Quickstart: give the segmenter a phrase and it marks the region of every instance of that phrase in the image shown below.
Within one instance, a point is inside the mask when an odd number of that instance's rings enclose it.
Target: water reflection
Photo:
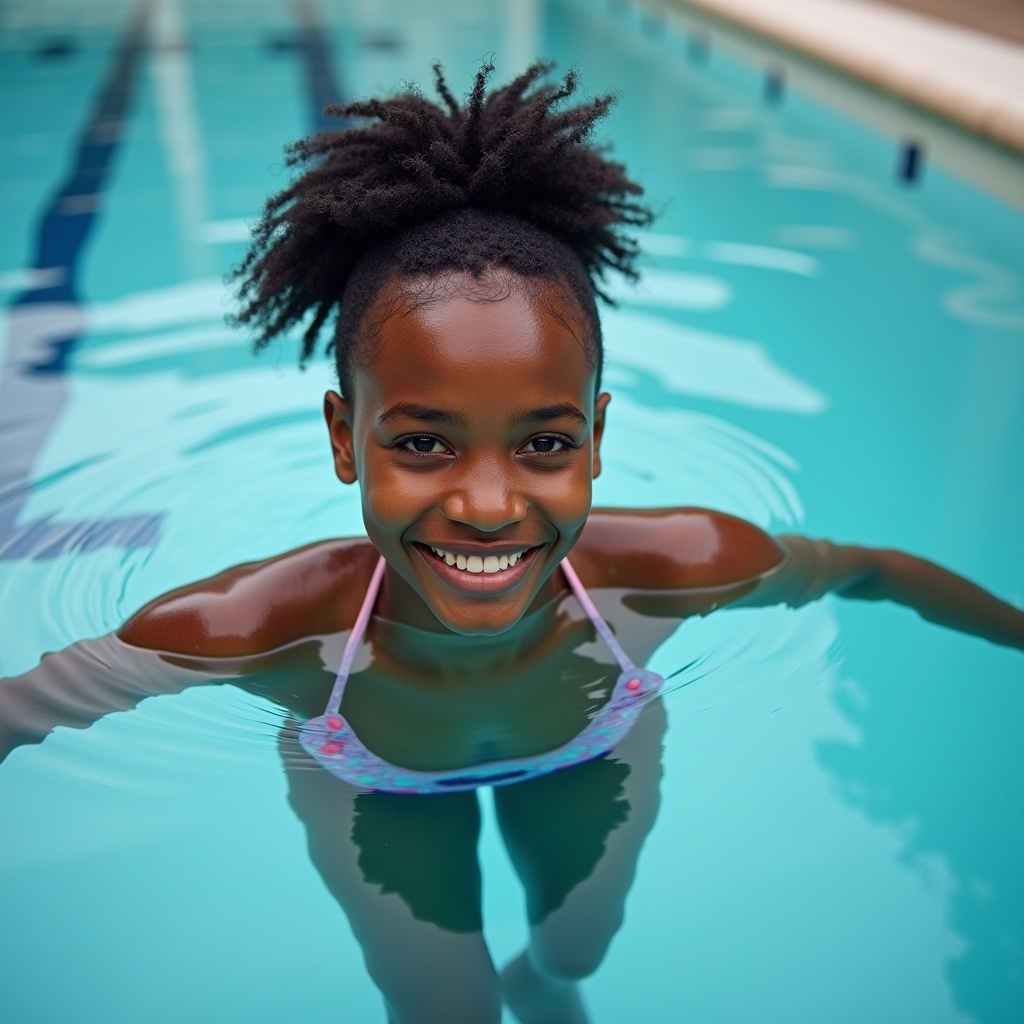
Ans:
[[[890,617],[866,616],[863,609],[849,608],[843,614],[849,668],[858,684],[835,694],[842,713],[862,730],[860,741],[829,740],[817,743],[818,759],[838,785],[839,794],[870,821],[900,835],[901,860],[934,884],[935,872],[949,876],[948,923],[965,942],[960,951],[946,961],[944,972],[956,1004],[978,1022],[1012,1022],[1024,1002],[1024,878],[1020,870],[1024,848],[1019,805],[1014,797],[1021,775],[1019,681],[1019,654],[968,641],[946,632],[928,631],[910,645],[900,642],[902,632]]]

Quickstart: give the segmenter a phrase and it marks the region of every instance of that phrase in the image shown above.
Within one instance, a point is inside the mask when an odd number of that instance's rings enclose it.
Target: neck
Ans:
[[[396,588],[390,571],[385,577],[381,595],[369,628],[378,644],[393,659],[440,677],[468,674],[483,675],[502,666],[517,663],[535,654],[546,638],[550,636],[559,617],[559,605],[567,590],[560,578],[548,580],[524,615],[510,628],[498,634],[484,635],[463,635],[447,629],[424,605],[420,614],[407,615],[408,605],[395,599],[397,589],[408,589],[401,580]]]

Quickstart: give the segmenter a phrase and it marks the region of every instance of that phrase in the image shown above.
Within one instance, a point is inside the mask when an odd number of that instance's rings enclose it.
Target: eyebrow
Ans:
[[[468,425],[463,417],[451,412],[408,402],[401,402],[391,406],[378,417],[378,423],[384,423],[391,419],[405,417],[423,421],[443,423],[463,427]]]
[[[405,417],[426,422],[441,423],[467,428],[468,424],[465,418],[455,413],[410,402],[400,402],[389,407],[378,418],[378,423],[382,424],[394,418]],[[563,402],[517,414],[512,419],[512,425],[542,422],[562,418],[569,418],[583,424],[588,422],[584,413],[572,402]]]
[[[562,418],[569,418],[583,424],[587,424],[587,417],[576,405],[570,402],[563,402],[529,411],[514,417],[513,424],[521,424],[545,421]]]

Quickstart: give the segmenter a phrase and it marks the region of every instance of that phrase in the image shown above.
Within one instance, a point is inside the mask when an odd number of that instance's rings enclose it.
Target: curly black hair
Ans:
[[[232,273],[241,303],[233,322],[256,329],[255,350],[311,315],[303,337],[300,362],[308,361],[329,318],[337,317],[332,341],[342,392],[348,391],[350,361],[364,319],[384,284],[460,271],[478,278],[496,268],[530,281],[552,281],[567,285],[577,300],[600,373],[601,343],[595,295],[608,301],[600,285],[609,269],[635,280],[638,244],[623,228],[647,226],[654,217],[638,200],[644,190],[628,178],[622,165],[604,157],[589,140],[595,126],[615,100],[610,94],[563,108],[579,84],[574,70],[557,86],[544,80],[553,66],[539,61],[504,87],[486,91],[493,64],[482,65],[464,106],[452,95],[439,64],[433,66],[440,103],[430,102],[415,87],[391,98],[366,100],[327,108],[328,116],[361,119],[360,126],[320,132],[289,146],[286,163],[303,171],[289,187],[268,199],[245,259]]]

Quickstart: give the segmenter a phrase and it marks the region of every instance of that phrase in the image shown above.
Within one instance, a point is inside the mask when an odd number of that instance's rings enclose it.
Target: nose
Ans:
[[[468,525],[482,532],[494,532],[523,520],[527,513],[528,503],[509,475],[491,460],[477,460],[471,465],[467,465],[456,485],[449,491],[442,505],[443,514],[451,521]]]

